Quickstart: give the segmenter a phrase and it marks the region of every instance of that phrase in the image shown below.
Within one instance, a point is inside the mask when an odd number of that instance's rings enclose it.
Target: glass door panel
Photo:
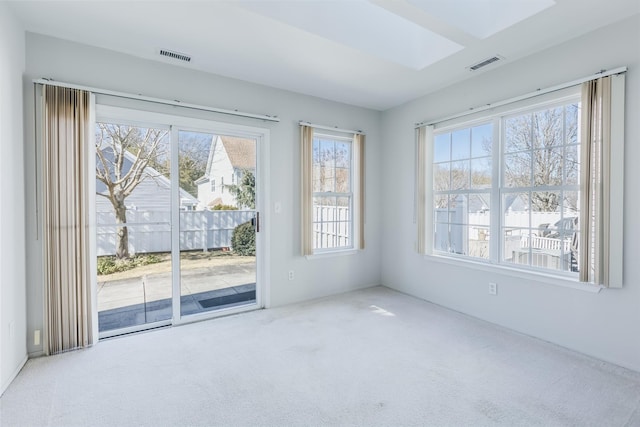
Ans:
[[[119,331],[129,331],[146,328],[157,322],[169,322],[172,317],[171,292],[172,267],[171,262],[171,221],[170,141],[168,129],[142,127],[116,123],[98,122],[96,126],[96,238],[98,282],[97,298],[99,331],[103,336]]]
[[[180,304],[182,316],[256,303],[255,191],[256,161],[256,139],[180,130],[178,134],[179,195]]]

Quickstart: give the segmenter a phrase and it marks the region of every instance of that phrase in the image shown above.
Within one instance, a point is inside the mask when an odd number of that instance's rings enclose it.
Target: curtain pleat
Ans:
[[[416,129],[416,175],[416,187],[415,202],[417,230],[416,251],[420,254],[426,254],[426,228],[427,224],[426,213],[426,161],[427,139],[427,127],[423,126]]]
[[[313,128],[305,125],[300,125],[301,139],[301,251],[304,256],[313,254],[313,185],[312,181],[313,171]]]
[[[85,91],[45,85],[43,89],[43,205],[44,229],[43,233],[46,337],[45,353],[52,354],[93,344],[92,327],[89,257],[88,182],[87,157],[88,143],[90,136],[90,93]]]
[[[581,136],[583,142],[581,149],[581,182],[580,225],[581,232],[578,249],[579,259],[579,281],[609,286],[609,265],[610,239],[608,226],[610,219],[610,173],[611,145],[611,77],[605,77],[583,83],[582,89]]]
[[[356,244],[357,249],[365,249],[365,135],[361,134],[354,134],[354,143],[356,147],[355,151],[358,157],[356,160],[358,163],[358,200],[355,202],[358,204],[357,208],[358,216],[357,220],[358,228],[358,241]]]

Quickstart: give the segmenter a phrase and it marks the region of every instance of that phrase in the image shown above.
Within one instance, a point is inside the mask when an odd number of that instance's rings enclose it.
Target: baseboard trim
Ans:
[[[44,350],[40,350],[38,351],[32,352],[28,354],[28,358],[31,359],[45,356]]]
[[[10,385],[20,372],[26,363],[28,359],[28,355],[25,355],[24,359],[23,359],[14,372],[5,383],[3,383],[1,388],[0,391],[0,398],[8,388]]]

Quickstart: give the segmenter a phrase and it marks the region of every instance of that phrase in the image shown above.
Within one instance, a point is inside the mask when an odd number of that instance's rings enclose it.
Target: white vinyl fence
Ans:
[[[566,239],[562,240],[558,238],[550,238],[531,235],[522,235],[520,239],[520,247],[524,249],[530,248],[551,251],[567,253],[571,252],[571,240]]]
[[[502,245],[502,256],[505,261],[510,261],[515,263],[568,271],[579,271],[574,249],[571,245],[573,236],[549,237],[543,235],[544,231],[548,231],[547,226],[552,226],[561,219],[575,217],[577,213],[568,211],[563,214],[559,212],[542,212],[508,211],[503,214]],[[465,213],[463,209],[452,211],[445,209],[436,209],[434,213],[436,221],[434,233],[434,249],[438,250],[458,253],[481,258],[489,258],[488,244],[490,216],[489,212],[473,212]]]
[[[313,205],[314,211],[313,216],[314,220],[313,227],[314,248],[321,249],[349,246],[351,242],[352,229],[352,225],[349,207],[318,205]]]
[[[471,212],[467,214],[458,210],[452,212],[445,209],[435,209],[435,215],[436,223],[435,228],[436,242],[438,242],[437,236],[446,236],[441,247],[435,246],[440,250],[446,250],[449,244],[457,249],[463,248],[464,240],[486,240],[489,231],[490,217],[490,212]],[[505,231],[510,230],[515,234],[520,235],[538,234],[547,225],[552,225],[561,219],[576,216],[575,212],[566,211],[563,216],[560,212],[509,212],[504,213],[503,222]],[[458,225],[449,225],[449,222],[453,224],[468,224],[468,226]]]
[[[253,210],[242,211],[180,211],[180,250],[206,250],[222,248],[231,248],[231,238],[235,227],[252,219],[255,215]],[[131,254],[169,252],[171,251],[170,211],[159,211],[127,210],[127,228],[129,236],[129,250]],[[117,226],[113,212],[97,212],[97,256],[115,255]]]

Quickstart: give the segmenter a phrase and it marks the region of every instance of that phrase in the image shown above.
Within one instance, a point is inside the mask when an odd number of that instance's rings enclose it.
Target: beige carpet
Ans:
[[[379,287],[286,307],[260,311],[105,341],[90,349],[30,361],[0,400],[0,426],[315,426],[334,425],[357,426],[640,426],[640,374],[616,367],[439,307],[390,290]]]

